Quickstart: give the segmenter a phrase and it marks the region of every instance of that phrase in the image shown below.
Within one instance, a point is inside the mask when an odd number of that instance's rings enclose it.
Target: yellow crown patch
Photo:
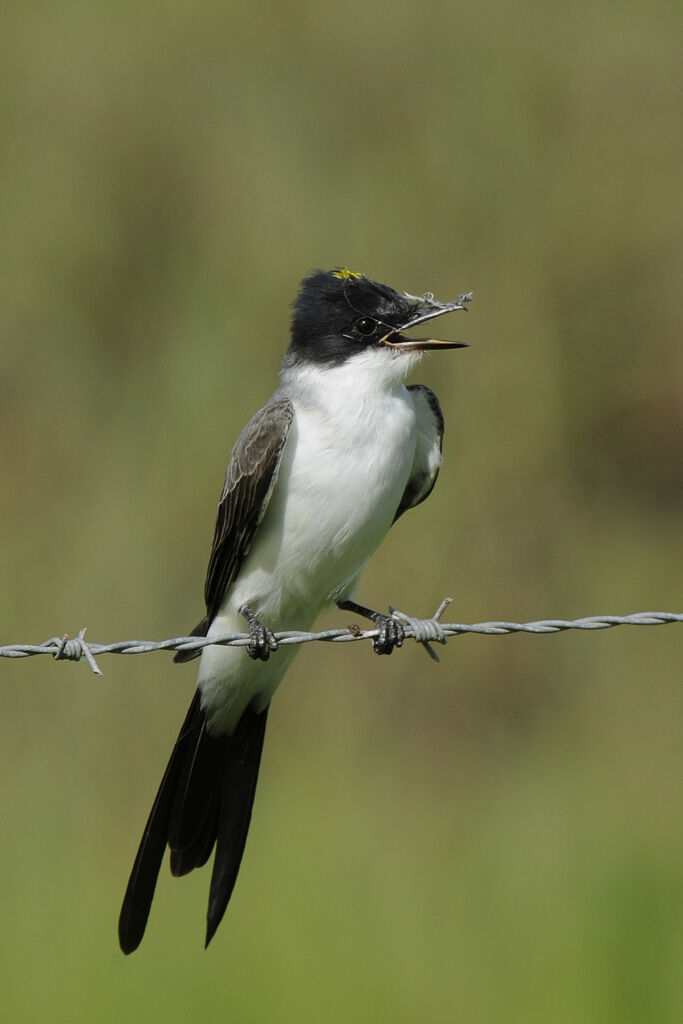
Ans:
[[[363,275],[357,272],[354,272],[347,268],[341,268],[333,272],[333,276],[337,278],[342,280],[357,279],[361,279]]]

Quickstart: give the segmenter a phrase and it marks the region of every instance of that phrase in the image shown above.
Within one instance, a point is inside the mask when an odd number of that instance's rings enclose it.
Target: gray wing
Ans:
[[[272,398],[248,423],[235,444],[227,470],[225,483],[219,503],[212,547],[208,565],[204,591],[207,613],[191,635],[204,636],[221,605],[228,588],[234,580],[249,549],[255,532],[265,513],[278,476],[279,467],[293,417],[293,406],[288,398]],[[199,652],[178,652],[174,660],[185,661],[197,656]]]
[[[444,420],[439,402],[434,392],[425,385],[409,385],[407,389],[411,394],[417,416],[418,436],[414,461],[409,480],[394,518],[394,522],[407,510],[418,505],[428,497],[434,487],[440,469]]]

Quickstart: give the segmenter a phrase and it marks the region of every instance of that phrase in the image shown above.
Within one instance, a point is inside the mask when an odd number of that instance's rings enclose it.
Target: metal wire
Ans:
[[[600,630],[622,625],[649,626],[683,622],[683,613],[661,612],[641,612],[623,616],[611,615],[590,616],[573,620],[550,619],[521,623],[505,621],[493,621],[470,624],[454,623],[439,623],[439,618],[452,599],[446,598],[431,618],[417,620],[391,608],[391,613],[404,624],[405,636],[420,642],[434,659],[439,660],[430,644],[434,642],[445,644],[448,638],[468,633],[492,636],[507,635],[512,633],[551,634],[573,629],[584,630]],[[104,644],[85,641],[85,628],[75,637],[52,637],[39,645],[15,644],[0,646],[0,658],[22,658],[49,654],[56,660],[68,660],[77,661],[84,657],[95,674],[102,674],[94,658],[104,654],[144,654],[156,651],[200,651],[209,645],[232,646],[247,646],[250,641],[249,633],[233,633],[214,636],[210,638],[182,636],[157,642],[151,641],[127,640]],[[318,641],[342,643],[376,639],[378,629],[363,630],[347,627],[319,632],[287,631],[274,633],[277,642],[284,646]]]

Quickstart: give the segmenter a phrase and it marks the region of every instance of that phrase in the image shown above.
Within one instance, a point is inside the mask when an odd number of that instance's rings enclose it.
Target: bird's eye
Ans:
[[[363,317],[356,321],[354,326],[357,333],[365,337],[370,337],[375,333],[377,326],[377,321],[370,317]]]

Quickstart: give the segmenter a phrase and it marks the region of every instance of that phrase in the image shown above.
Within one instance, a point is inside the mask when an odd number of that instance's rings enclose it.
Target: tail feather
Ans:
[[[128,884],[119,919],[119,941],[124,954],[133,952],[142,940],[149,914],[159,871],[167,843],[169,819],[183,759],[187,749],[192,747],[201,726],[201,710],[198,691],[193,699],[173,750],[145,827]]]
[[[218,816],[220,805],[220,785],[213,784],[210,788],[211,799],[205,805],[206,816],[200,831],[196,834],[191,844],[183,848],[175,848],[171,846],[170,866],[172,875],[178,877],[184,875],[206,863],[215,845],[218,825]],[[221,778],[222,770],[222,764],[219,769],[217,778]]]
[[[205,727],[205,718],[197,691],[192,701],[151,810],[135,860],[119,917],[119,941],[124,954],[132,953],[141,942],[149,916],[157,879],[166,846],[171,847],[171,870],[174,875],[182,875],[206,863],[218,839],[210,892],[207,945],[224,913],[235,883],[248,831],[266,723],[267,709],[258,714],[247,708],[233,736],[211,737]]]
[[[222,777],[223,767],[230,752],[231,740],[228,736],[213,737],[208,734],[204,720],[195,745],[187,749],[180,773],[180,779],[174,796],[168,828],[168,844],[173,852],[182,852],[193,846],[204,827],[213,805],[217,803],[220,790],[216,781]]]
[[[217,843],[210,888],[205,946],[208,946],[224,914],[234,887],[243,853],[251,816],[266,725],[267,708],[259,714],[247,710],[233,737],[233,746],[224,771],[218,826]]]

